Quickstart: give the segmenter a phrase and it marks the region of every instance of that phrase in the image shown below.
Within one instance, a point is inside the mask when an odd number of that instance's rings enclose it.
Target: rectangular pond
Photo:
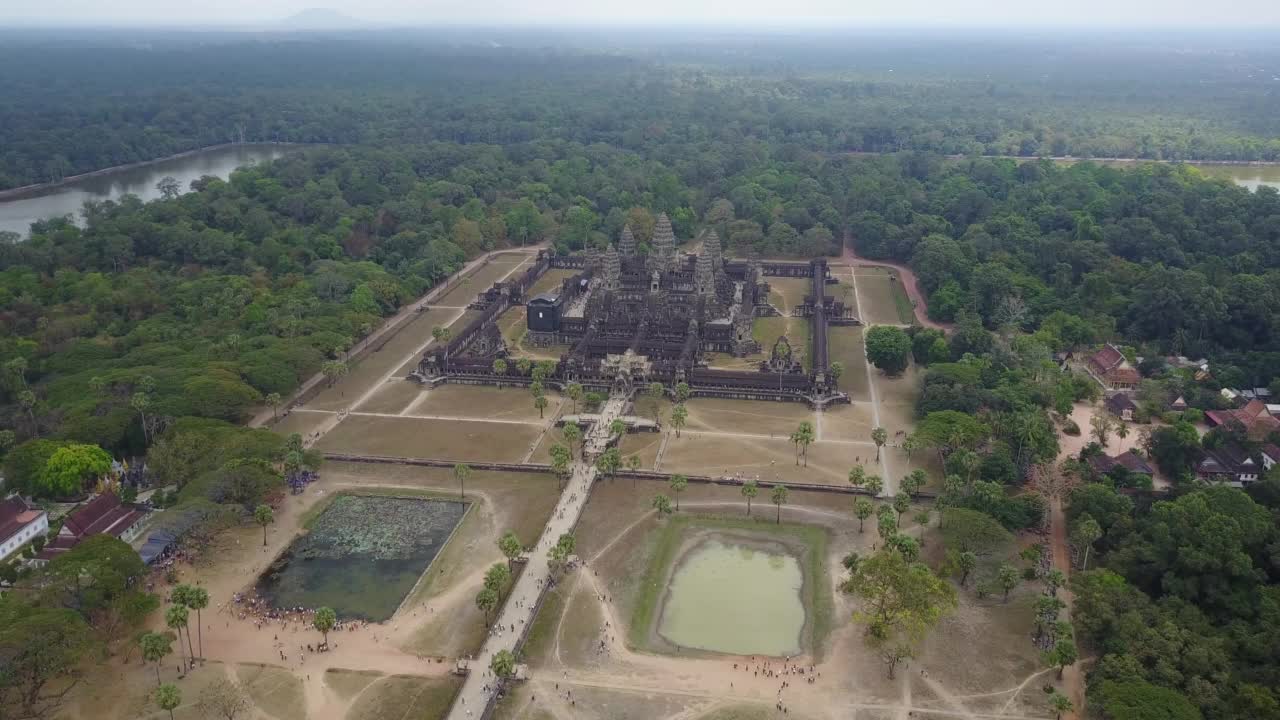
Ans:
[[[362,619],[378,622],[389,619],[447,541],[465,513],[466,503],[444,500],[355,495],[340,495],[312,522],[307,533],[294,540],[260,577],[255,590],[276,608],[306,608],[331,607],[341,619]]]
[[[741,655],[792,656],[801,652],[801,636],[805,623],[805,609],[801,597],[803,578],[799,563],[793,555],[724,539],[707,539],[689,551],[676,568],[662,612],[658,631],[664,639],[681,647]]]

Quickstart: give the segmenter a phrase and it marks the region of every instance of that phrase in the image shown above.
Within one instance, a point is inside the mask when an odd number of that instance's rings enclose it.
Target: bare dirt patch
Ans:
[[[360,405],[360,411],[364,412],[394,414],[398,414],[404,411],[415,401],[428,391],[422,386],[414,382],[396,377],[382,384],[365,402]]]
[[[723,399],[715,398],[693,398],[686,403],[688,414],[686,430],[704,430],[721,432],[759,434],[778,434],[786,436],[793,432],[801,421],[813,419],[814,412],[805,403]]]
[[[713,476],[740,474],[745,477],[758,477],[763,482],[799,482],[837,485],[846,483],[849,468],[858,454],[865,458],[874,455],[874,446],[856,446],[818,442],[809,446],[807,466],[795,464],[795,446],[783,436],[774,439],[742,436],[704,434],[685,431],[680,438],[670,437],[661,465],[664,471]]]
[[[437,298],[433,305],[450,306],[464,306],[471,302],[475,296],[486,290],[494,283],[515,272],[519,272],[532,261],[528,259],[520,260],[518,255],[509,257],[500,257],[479,268],[467,277],[452,281],[452,288],[442,296]]]
[[[404,457],[422,457],[464,462],[472,461],[519,462],[539,435],[540,428],[534,425],[477,421],[435,420],[416,418],[351,415],[316,443],[316,448],[324,451]]]
[[[527,388],[512,387],[500,388],[496,387],[458,384],[444,384],[426,391],[420,401],[412,407],[410,415],[427,415],[527,422],[536,424],[554,416],[565,400],[556,392],[548,391],[546,396],[549,403],[541,418],[539,412],[534,406],[534,398]]]
[[[378,680],[360,694],[346,716],[347,720],[377,720],[419,718],[442,718],[461,685],[461,678],[451,675],[424,677],[408,675],[395,675]]]

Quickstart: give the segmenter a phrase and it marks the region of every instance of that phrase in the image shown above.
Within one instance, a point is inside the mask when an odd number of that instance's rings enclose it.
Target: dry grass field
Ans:
[[[536,619],[525,654],[533,679],[516,687],[499,706],[498,718],[598,720],[626,717],[732,720],[772,717],[837,718],[1031,719],[1053,717],[1041,687],[1056,682],[1055,673],[1042,667],[1029,637],[1037,588],[1024,584],[1006,604],[999,597],[980,599],[971,588],[958,590],[959,607],[944,619],[921,647],[918,657],[890,680],[879,657],[864,645],[862,628],[850,619],[855,602],[832,583],[829,590],[834,613],[820,652],[793,660],[820,673],[813,684],[798,676],[780,693],[780,680],[755,673],[761,661],[743,657],[654,653],[632,646],[630,623],[638,603],[653,591],[644,587],[646,567],[657,550],[663,526],[645,500],[665,487],[660,482],[621,480],[601,483],[593,493],[577,531],[578,547],[588,566],[565,576]],[[844,575],[839,559],[851,550],[868,554],[879,539],[872,520],[864,533],[848,510],[848,496],[793,492],[782,512],[782,521],[821,528],[829,539],[824,565],[834,581]],[[744,499],[734,489],[692,484],[682,495],[682,513],[715,513],[738,525],[746,520]],[[934,518],[924,532],[927,561],[941,560],[941,541]],[[753,511],[765,528],[771,527],[774,507],[758,500]],[[911,512],[904,516],[902,530],[914,536],[921,534]],[[956,662],[956,658],[977,658],[983,662]],[[779,701],[788,709],[785,715],[777,710]]]
[[[489,460],[499,462],[520,462],[542,430],[537,425],[476,421],[436,420],[410,417],[350,415],[314,445],[321,451],[405,457],[434,458],[460,462]]]

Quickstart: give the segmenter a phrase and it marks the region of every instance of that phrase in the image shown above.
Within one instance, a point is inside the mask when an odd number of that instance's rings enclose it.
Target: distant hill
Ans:
[[[298,30],[336,30],[356,28],[365,24],[364,22],[335,10],[326,8],[309,8],[281,20],[280,26]]]

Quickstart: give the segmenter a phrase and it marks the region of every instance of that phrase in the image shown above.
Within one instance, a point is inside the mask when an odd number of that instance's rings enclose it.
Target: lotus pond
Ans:
[[[255,590],[277,608],[330,606],[341,619],[363,619],[377,623],[390,618],[450,537],[467,510],[467,503],[444,500],[362,495],[339,495],[310,523],[307,533],[294,540],[260,577]]]

